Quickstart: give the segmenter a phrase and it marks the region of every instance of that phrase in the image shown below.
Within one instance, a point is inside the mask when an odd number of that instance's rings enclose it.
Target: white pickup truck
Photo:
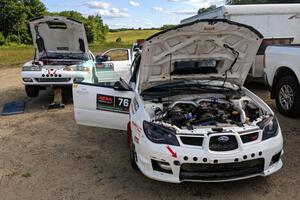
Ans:
[[[271,93],[271,98],[276,100],[276,105],[280,113],[285,116],[292,117],[300,117],[300,56],[300,45],[276,45],[274,46],[270,46],[266,49],[265,56],[265,83],[269,86]]]

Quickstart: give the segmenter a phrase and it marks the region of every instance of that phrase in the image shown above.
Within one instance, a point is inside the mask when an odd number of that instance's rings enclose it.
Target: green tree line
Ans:
[[[109,30],[108,26],[104,24],[100,16],[92,16],[84,17],[81,13],[74,11],[51,12],[47,11],[45,5],[39,0],[0,0],[0,45],[12,43],[25,44],[32,44],[31,34],[30,33],[28,24],[28,20],[36,17],[48,15],[56,15],[74,18],[79,21],[83,22],[86,30],[88,42],[91,43],[99,43],[105,41],[106,34]]]

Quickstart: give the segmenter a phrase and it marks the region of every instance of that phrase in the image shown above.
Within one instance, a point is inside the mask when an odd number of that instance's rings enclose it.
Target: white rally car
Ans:
[[[250,69],[263,36],[251,27],[226,20],[213,19],[211,20],[202,20],[178,26],[154,35],[145,42],[142,53],[136,57],[127,76],[119,77],[116,73],[111,72],[111,79],[104,82],[88,82],[84,81],[73,85],[73,93],[75,113],[75,118],[78,124],[123,130],[127,130],[131,162],[132,166],[139,169],[145,176],[157,180],[178,183],[184,181],[202,181],[206,182],[239,180],[256,176],[267,176],[279,170],[282,166],[281,156],[283,152],[283,141],[280,127],[272,110],[257,96],[242,86]]]
[[[36,48],[34,60],[29,61],[23,65],[21,74],[23,85],[24,83],[26,92],[29,97],[35,97],[39,95],[39,90],[51,86],[71,86],[74,81],[81,81],[84,79],[88,79],[93,77],[92,75],[95,59],[93,55],[88,48],[88,44],[84,27],[82,23],[69,18],[53,16],[46,16],[31,20],[29,24],[32,36],[33,42]]]

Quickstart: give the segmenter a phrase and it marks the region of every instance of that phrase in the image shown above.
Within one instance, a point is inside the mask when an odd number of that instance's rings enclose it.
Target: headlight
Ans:
[[[277,118],[275,116],[264,120],[258,124],[261,129],[263,129],[263,133],[262,140],[266,140],[273,137],[277,136],[279,127],[278,124]]]
[[[170,145],[179,146],[179,143],[175,135],[175,132],[172,130],[167,128],[150,122],[144,121],[143,123],[143,127],[145,134],[148,139],[154,143],[161,144],[168,144]]]
[[[36,65],[32,65],[30,66],[24,66],[22,67],[22,71],[41,71],[41,67]]]
[[[90,68],[88,67],[86,67],[78,65],[73,65],[71,66],[66,66],[64,69],[64,71],[90,71]]]

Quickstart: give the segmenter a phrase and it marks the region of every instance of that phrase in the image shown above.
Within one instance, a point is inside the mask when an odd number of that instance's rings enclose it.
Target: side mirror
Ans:
[[[118,82],[115,82],[113,88],[115,89],[113,90],[120,91],[129,91],[130,89],[128,86],[120,81],[116,81]]]

